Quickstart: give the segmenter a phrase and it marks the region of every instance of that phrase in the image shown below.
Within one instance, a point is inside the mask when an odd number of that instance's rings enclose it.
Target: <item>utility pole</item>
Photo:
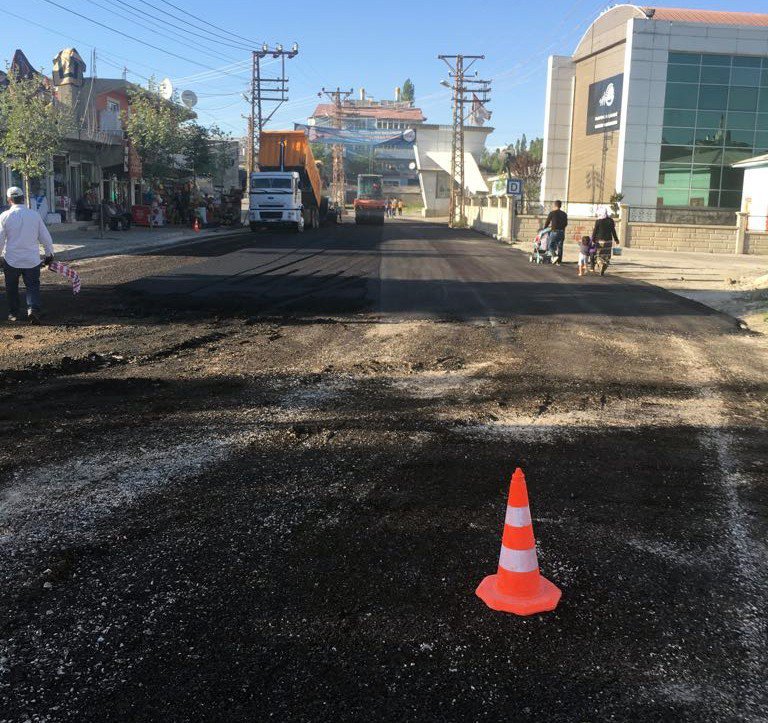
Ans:
[[[343,212],[345,201],[346,182],[344,164],[343,146],[337,143],[332,146],[332,177],[331,196],[337,208]],[[343,102],[353,93],[353,89],[342,91],[339,87],[334,91],[322,89],[318,96],[326,95],[334,105],[333,126],[338,129],[343,128]]]
[[[438,59],[443,60],[449,68],[452,83],[443,80],[443,84],[452,89],[453,112],[452,118],[451,167],[451,189],[449,205],[449,227],[462,227],[466,225],[465,210],[465,166],[464,143],[464,123],[467,117],[464,109],[465,103],[470,102],[469,94],[475,95],[482,104],[489,102],[490,81],[478,79],[476,71],[471,78],[466,75],[476,61],[484,59],[484,55],[439,55]]]
[[[294,43],[290,50],[285,50],[280,43],[272,47],[265,43],[259,50],[252,51],[252,71],[250,101],[250,117],[248,125],[249,148],[250,152],[247,165],[250,169],[248,180],[250,189],[250,173],[256,169],[256,153],[261,132],[280,106],[288,100],[288,79],[285,73],[285,60],[295,57],[298,53],[298,44]],[[268,56],[280,60],[281,71],[278,77],[263,77],[261,71],[261,61]],[[265,118],[263,104],[271,102],[277,103],[271,111]]]

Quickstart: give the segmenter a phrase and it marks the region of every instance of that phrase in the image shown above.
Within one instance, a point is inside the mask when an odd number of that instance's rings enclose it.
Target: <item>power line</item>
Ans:
[[[332,197],[337,207],[343,211],[346,198],[346,180],[344,168],[344,162],[343,146],[339,143],[332,145]],[[343,102],[353,93],[353,89],[342,91],[338,86],[335,91],[322,89],[318,96],[326,95],[334,105],[333,124],[335,128],[341,129],[343,125]]]
[[[60,30],[46,26],[22,16],[17,15],[9,11],[5,11],[6,14],[16,19],[30,24],[34,26],[47,31],[59,37],[65,37],[89,48],[96,48],[96,46],[89,42],[70,35],[62,36]],[[160,71],[153,67],[110,52],[110,56],[128,62],[136,62],[136,64],[143,66],[154,72],[159,73]],[[131,73],[146,80],[150,79],[131,70]],[[104,60],[104,52],[100,50],[100,55]],[[120,68],[124,67],[121,63]]]
[[[225,31],[224,34],[210,31],[209,36],[221,38],[221,42],[240,50],[252,50],[254,44],[250,43],[232,43],[232,34]],[[175,19],[187,22],[194,18],[188,12],[181,16],[164,9],[146,0],[139,0],[144,4],[158,11],[166,14]],[[216,26],[211,26],[210,22],[206,22],[205,25],[207,29]]]
[[[210,44],[217,45],[225,45],[233,48],[241,52],[250,49],[240,45],[233,45],[217,38],[212,39],[210,34],[203,34],[163,19],[140,8],[124,0],[112,0],[128,8],[149,18],[163,23],[169,27],[174,28],[189,36],[196,38],[200,38]],[[146,4],[154,8],[149,2],[141,0]],[[193,42],[200,42],[198,39]]]
[[[76,16],[122,37],[189,63],[212,71],[211,67],[199,62],[185,57],[171,51],[139,39],[127,33],[123,32],[75,11],[52,0],[42,0],[45,2],[59,9]]]
[[[189,17],[201,22],[205,25],[216,29],[241,39],[251,48],[263,44],[254,42],[253,40],[239,35],[214,24],[208,19],[204,19],[194,15],[176,5],[168,0],[160,0],[166,5],[168,5],[181,12],[186,13]]]
[[[156,27],[149,23],[136,18],[135,13],[128,12],[118,8],[114,7],[113,2],[119,2],[122,4],[121,0],[113,0],[106,6],[97,0],[88,0],[88,2],[118,17],[129,21],[135,26],[142,27],[151,31],[155,35],[166,39],[173,43],[179,44],[184,47],[188,47],[191,41],[186,38],[180,37],[176,34],[157,29]],[[234,58],[226,56],[206,48],[207,52],[211,55],[219,59],[230,62],[234,62]],[[201,43],[201,41],[196,39],[194,43]]]

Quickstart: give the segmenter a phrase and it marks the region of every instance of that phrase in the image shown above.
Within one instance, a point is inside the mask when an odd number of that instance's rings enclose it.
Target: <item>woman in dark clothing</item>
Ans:
[[[596,254],[592,255],[591,269],[593,272],[596,261],[600,269],[600,276],[604,275],[607,268],[610,262],[613,243],[620,244],[616,231],[615,221],[610,216],[607,208],[602,208],[600,211],[592,233],[592,239],[596,246]]]

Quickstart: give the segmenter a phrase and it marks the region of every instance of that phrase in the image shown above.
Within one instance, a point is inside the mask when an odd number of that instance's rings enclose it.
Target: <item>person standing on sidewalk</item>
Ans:
[[[562,201],[556,200],[554,203],[554,208],[548,215],[544,226],[550,228],[551,233],[549,240],[554,260],[554,264],[560,265],[563,257],[563,249],[565,237],[565,230],[568,225],[568,216],[562,209]]]
[[[40,245],[44,246],[45,254],[44,265],[49,266],[54,258],[52,238],[40,215],[24,206],[24,194],[21,188],[13,186],[8,189],[7,196],[10,205],[10,209],[0,214],[0,255],[4,276],[8,306],[8,321],[15,322],[19,317],[19,282],[22,277],[26,289],[27,315],[30,323],[40,323]]]

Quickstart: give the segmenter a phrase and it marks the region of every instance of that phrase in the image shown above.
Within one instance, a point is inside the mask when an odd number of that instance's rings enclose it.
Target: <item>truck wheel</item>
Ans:
[[[256,232],[259,228],[259,225],[255,222],[250,222],[249,227],[250,225],[250,229],[252,232]]]

